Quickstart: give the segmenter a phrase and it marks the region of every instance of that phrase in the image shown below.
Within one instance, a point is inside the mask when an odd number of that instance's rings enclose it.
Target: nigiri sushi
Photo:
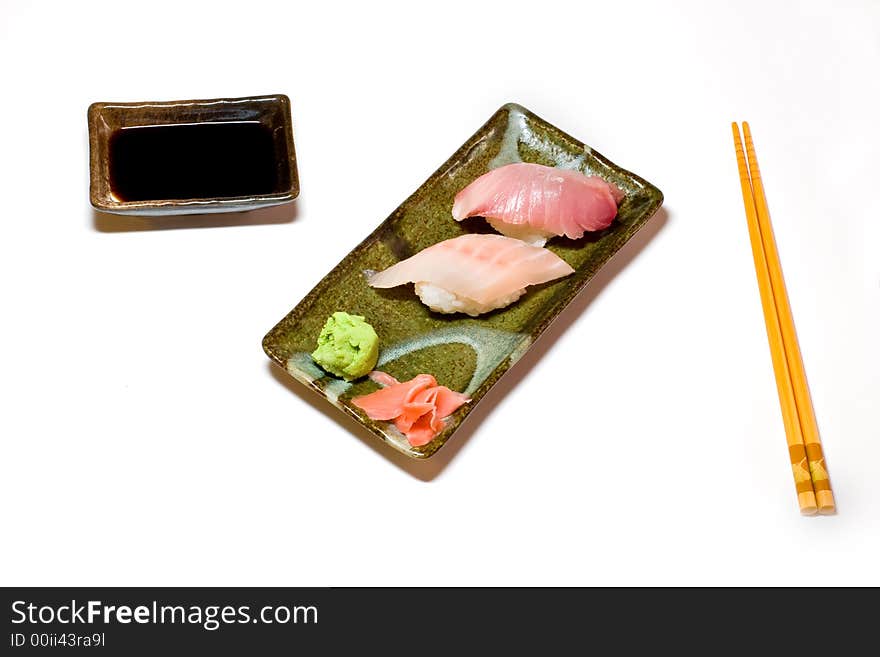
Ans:
[[[472,216],[484,216],[496,231],[541,247],[549,237],[561,235],[574,239],[581,238],[585,231],[601,230],[610,225],[617,213],[617,207],[624,194],[616,187],[595,176],[587,176],[579,172],[529,163],[514,163],[494,169],[476,179],[455,196],[452,213],[455,220],[459,221]]]
[[[521,297],[527,286],[543,283],[571,274],[574,270],[563,260],[547,249],[529,245],[519,240],[499,235],[467,234],[437,243],[369,278],[369,285],[376,288],[390,288],[411,282],[415,283],[416,294],[432,310],[442,313],[463,313],[474,316],[507,306]]]

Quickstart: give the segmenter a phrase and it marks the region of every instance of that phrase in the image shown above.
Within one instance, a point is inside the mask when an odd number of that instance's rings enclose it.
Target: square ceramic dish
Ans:
[[[487,391],[526,351],[607,260],[637,232],[659,208],[664,198],[660,190],[518,105],[509,103],[497,111],[467,142],[336,267],[264,337],[263,346],[269,357],[304,385],[359,422],[381,440],[412,458],[428,458],[444,445]],[[618,186],[626,195],[610,228],[575,241],[562,238],[551,239],[546,246],[576,269],[573,275],[532,288],[516,303],[478,318],[433,313],[417,299],[411,285],[381,291],[368,287],[364,271],[381,270],[437,242],[469,232],[493,232],[480,217],[457,224],[451,216],[454,194],[488,170],[517,160],[573,169],[600,176]],[[420,373],[432,373],[440,384],[468,394],[472,399],[446,420],[445,428],[427,445],[413,448],[391,423],[372,421],[349,400],[378,388],[369,378],[350,383],[326,375],[309,357],[324,322],[331,313],[339,310],[365,316],[380,336],[380,358],[377,367],[404,382]]]
[[[289,99],[283,94],[256,97],[156,102],[121,103],[95,102],[88,109],[90,156],[90,203],[96,209],[107,213],[148,216],[243,211],[287,203],[298,197],[299,189]],[[126,197],[125,190],[154,184],[157,189],[186,189],[186,177],[197,177],[199,172],[179,157],[192,157],[197,164],[200,153],[188,153],[200,144],[204,151],[201,156],[211,163],[211,158],[228,157],[233,164],[235,155],[227,150],[230,128],[234,126],[237,146],[252,157],[258,157],[263,177],[259,185],[246,193],[241,193],[241,174],[228,177],[228,190],[213,179],[210,194],[186,197],[178,192],[165,198]],[[125,138],[131,148],[147,149],[153,156],[160,156],[164,146],[175,144],[175,136],[183,151],[165,163],[172,166],[155,166],[129,172],[127,185],[120,184],[117,175],[121,160],[121,136]],[[212,134],[191,136],[185,129],[194,127]],[[143,138],[147,128],[153,132]],[[184,180],[166,180],[169,176]],[[241,170],[247,172],[246,163]]]

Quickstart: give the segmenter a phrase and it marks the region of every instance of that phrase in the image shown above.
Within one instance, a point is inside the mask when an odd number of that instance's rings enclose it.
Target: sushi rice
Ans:
[[[475,317],[479,315],[508,305],[518,300],[526,292],[525,288],[519,289],[507,295],[492,300],[488,303],[482,303],[464,296],[459,295],[429,282],[417,282],[415,286],[415,292],[424,304],[434,311],[445,314],[462,313]]]

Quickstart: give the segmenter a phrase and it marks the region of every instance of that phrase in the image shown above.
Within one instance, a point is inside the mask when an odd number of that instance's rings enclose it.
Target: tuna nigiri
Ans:
[[[443,313],[464,313],[474,316],[511,304],[523,295],[527,286],[543,283],[571,274],[574,270],[563,260],[549,250],[499,235],[468,234],[437,243],[369,278],[369,284],[376,288],[389,288],[412,282],[420,299],[433,310]]]
[[[617,213],[617,206],[624,194],[616,187],[595,176],[587,176],[579,172],[528,163],[516,163],[497,168],[477,178],[455,196],[452,212],[454,219],[459,221],[472,216],[484,216],[495,229],[504,234],[540,246],[551,236],[562,235],[574,239],[582,237],[585,231],[601,230],[610,225]]]
[[[376,371],[370,374],[370,378],[386,387],[369,394],[353,398],[353,404],[364,411],[372,420],[390,420],[405,435],[412,446],[421,446],[427,444],[444,426],[443,418],[447,417],[463,404],[470,401],[468,397],[443,386],[439,386],[431,374],[421,374],[403,384],[384,372]]]

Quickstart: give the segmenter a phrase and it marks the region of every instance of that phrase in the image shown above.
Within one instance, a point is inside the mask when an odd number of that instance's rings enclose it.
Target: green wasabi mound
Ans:
[[[349,381],[368,374],[375,367],[378,357],[378,337],[372,326],[366,322],[364,317],[336,311],[327,320],[319,335],[316,349],[311,355],[313,359],[320,367],[334,375]]]

